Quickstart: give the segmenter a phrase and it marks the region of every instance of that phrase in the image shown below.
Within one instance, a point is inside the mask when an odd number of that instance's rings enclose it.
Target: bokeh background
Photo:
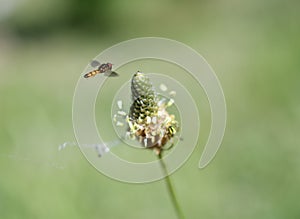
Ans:
[[[58,153],[58,145],[66,141],[74,141],[71,112],[73,94],[77,81],[86,65],[102,50],[119,42],[137,37],[152,36],[165,37],[180,41],[192,47],[202,54],[214,69],[223,87],[227,102],[228,113],[227,128],[223,143],[216,157],[208,167],[202,170],[198,169],[198,163],[205,141],[204,137],[187,163],[172,176],[179,200],[187,218],[273,218],[300,218],[299,202],[300,190],[300,142],[299,138],[300,106],[299,98],[300,40],[300,2],[295,0],[243,1],[185,1],[165,0],[143,1],[51,0],[1,0],[0,9],[0,165],[0,218],[157,218],[176,218],[163,181],[148,184],[136,185],[117,182],[98,173],[86,160],[78,148],[74,147]]]

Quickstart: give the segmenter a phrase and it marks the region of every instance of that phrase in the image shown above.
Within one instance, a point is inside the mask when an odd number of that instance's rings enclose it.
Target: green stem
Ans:
[[[162,157],[162,153],[161,151],[158,155],[158,157],[160,161],[161,166],[165,175],[166,184],[168,191],[170,197],[176,212],[178,219],[183,219],[185,218],[183,213],[181,209],[175,194],[175,192],[168,173],[166,165],[163,160]]]

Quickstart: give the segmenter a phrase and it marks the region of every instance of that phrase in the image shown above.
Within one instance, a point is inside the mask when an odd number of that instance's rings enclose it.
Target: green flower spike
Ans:
[[[144,147],[149,148],[155,149],[156,153],[159,154],[166,144],[171,140],[172,140],[179,128],[178,123],[175,119],[175,115],[170,115],[167,111],[167,107],[171,105],[170,103],[173,103],[173,100],[166,103],[158,98],[153,86],[151,83],[149,78],[144,74],[140,72],[136,72],[133,76],[131,81],[132,103],[127,121],[129,126],[128,135],[133,139],[138,139]]]

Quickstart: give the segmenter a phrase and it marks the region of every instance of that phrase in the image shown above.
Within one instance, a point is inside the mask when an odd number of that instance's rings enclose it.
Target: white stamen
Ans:
[[[129,116],[127,114],[126,118],[126,122],[129,122],[130,120]]]
[[[170,90],[169,95],[175,97],[176,95],[176,91],[171,91]]]
[[[162,130],[160,134],[159,134],[162,139],[164,135],[164,132]]]
[[[164,98],[162,98],[162,99],[158,101],[157,105],[160,106],[167,100]]]
[[[124,123],[117,121],[117,122],[116,126],[120,126],[120,127],[124,126]]]
[[[171,123],[171,119],[168,115],[168,118],[167,116],[163,123],[165,125],[169,123],[170,121]]]
[[[118,101],[117,102],[118,108],[121,109],[122,109],[122,101],[120,100]]]
[[[122,111],[118,111],[118,114],[122,116],[126,116],[127,115],[126,112]]]
[[[148,115],[146,118],[146,123],[149,124],[150,124],[151,120],[151,119]]]
[[[130,130],[134,130],[134,129],[133,125],[131,121],[128,121],[128,123]]]
[[[157,117],[153,117],[152,119],[152,123],[156,124],[157,122]]]
[[[160,84],[160,88],[163,92],[167,91],[167,86],[164,84]]]
[[[118,121],[116,119],[117,115],[115,114],[114,113],[113,120],[114,122]]]
[[[172,105],[174,103],[174,99],[171,98],[167,104],[168,107]]]

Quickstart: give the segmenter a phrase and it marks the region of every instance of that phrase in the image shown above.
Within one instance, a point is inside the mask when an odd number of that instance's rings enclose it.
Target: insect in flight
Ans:
[[[93,60],[90,64],[91,66],[97,68],[94,70],[89,72],[84,75],[84,78],[89,78],[95,76],[97,74],[103,74],[108,77],[115,77],[120,75],[112,70],[112,63],[105,63],[101,64],[99,61],[95,60]]]
[[[120,140],[113,140],[115,141],[100,143],[102,144],[81,144],[80,148],[85,150],[88,149],[95,149],[98,155],[98,157],[102,157],[102,156],[110,151],[110,147],[111,148],[120,144]],[[58,146],[58,151],[60,151],[66,148],[67,147],[79,147],[79,145],[77,143],[73,142],[66,142]]]

